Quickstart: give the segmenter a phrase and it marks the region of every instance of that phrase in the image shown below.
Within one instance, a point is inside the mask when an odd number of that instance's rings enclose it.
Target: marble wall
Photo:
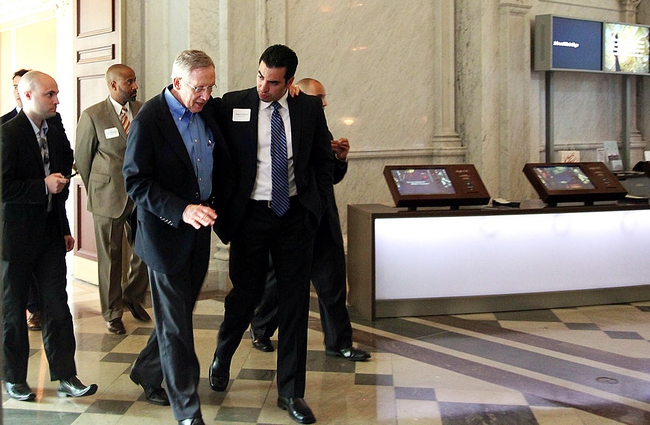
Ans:
[[[326,113],[333,136],[349,138],[352,147],[348,177],[335,188],[344,231],[347,227],[347,204],[393,203],[381,172],[387,164],[475,163],[492,196],[519,199],[537,197],[521,171],[525,163],[545,161],[546,73],[531,70],[536,15],[549,14],[594,20],[650,23],[650,0],[209,0],[156,1],[122,0],[127,10],[125,42],[127,58],[138,72],[143,100],[154,95],[168,82],[173,57],[183,48],[205,49],[217,63],[219,93],[254,86],[258,57],[269,44],[289,44],[299,55],[297,78],[314,77],[323,82],[328,92]],[[623,141],[622,115],[624,76],[573,72],[555,72],[554,77],[554,137],[556,150],[579,150],[583,161],[596,160],[596,150],[607,140]],[[633,78],[632,165],[641,158],[646,147],[645,134],[650,130],[648,77]]]

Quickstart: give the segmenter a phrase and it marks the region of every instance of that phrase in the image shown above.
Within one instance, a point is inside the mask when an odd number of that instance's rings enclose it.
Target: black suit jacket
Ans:
[[[20,260],[28,257],[42,241],[46,225],[48,197],[44,181],[45,174],[40,147],[30,122],[22,110],[17,116],[0,127],[2,142],[2,198],[4,227],[3,236],[3,259],[9,261]],[[47,136],[50,161],[50,173],[59,172],[64,175],[70,174],[73,161],[73,152],[65,134],[57,125],[49,125]],[[52,214],[56,214],[62,236],[71,234],[65,210],[65,202],[69,194],[67,186],[61,193],[52,195]],[[65,244],[62,237],[61,243]]]
[[[5,123],[14,117],[17,116],[18,112],[16,108],[14,108],[9,112],[5,114],[0,117],[0,124],[4,124]]]
[[[291,125],[295,179],[299,201],[311,214],[312,224],[317,225],[325,210],[328,200],[332,195],[333,153],[331,147],[331,139],[320,99],[300,93],[297,97],[288,97],[288,102]],[[256,87],[245,90],[227,93],[223,97],[219,110],[220,125],[225,134],[237,175],[237,183],[230,213],[230,229],[234,231],[238,226],[251,196],[257,175],[258,124],[259,99]],[[233,109],[250,109],[250,120],[243,122],[233,120]]]
[[[192,163],[168,107],[163,93],[146,102],[131,124],[126,149],[123,170],[127,192],[137,206],[137,232],[135,244],[135,252],[151,269],[168,274],[176,274],[189,259],[196,238],[201,238],[201,246],[209,250],[210,230],[199,235],[193,227],[182,221],[182,215],[187,205],[201,203],[199,188]],[[215,225],[218,236],[222,236],[221,227],[222,221],[232,177],[230,157],[222,134],[213,115],[203,111],[201,115],[212,132],[214,139],[213,157],[214,155],[212,206],[219,216]]]

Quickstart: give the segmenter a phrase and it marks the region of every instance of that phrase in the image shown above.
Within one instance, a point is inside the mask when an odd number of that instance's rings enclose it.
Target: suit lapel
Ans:
[[[172,116],[165,98],[164,93],[165,88],[159,96],[159,102],[156,104],[158,111],[156,115],[161,132],[164,136],[167,142],[187,166],[194,172],[194,168],[184,143]]]
[[[291,141],[293,154],[294,170],[296,161],[299,161],[299,155],[298,155],[300,143],[301,116],[299,107],[297,105],[296,97],[292,97],[289,95],[287,99],[291,124]]]
[[[39,142],[29,119],[22,110],[20,111],[15,119],[20,121],[20,124],[23,129],[19,137],[24,137],[24,143],[33,159],[39,164],[44,176],[45,176],[44,169],[43,159]]]
[[[115,127],[118,131],[122,140],[125,142],[127,138],[126,132],[125,133],[118,115],[116,113],[112,103],[109,96],[105,101],[104,105],[105,109],[105,115],[110,122],[109,126]]]

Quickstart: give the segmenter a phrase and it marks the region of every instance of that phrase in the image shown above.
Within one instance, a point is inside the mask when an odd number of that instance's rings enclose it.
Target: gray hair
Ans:
[[[202,68],[215,67],[213,60],[205,52],[198,50],[184,50],[178,55],[174,61],[172,69],[172,73],[171,77],[173,81],[174,78],[188,78],[192,70]]]

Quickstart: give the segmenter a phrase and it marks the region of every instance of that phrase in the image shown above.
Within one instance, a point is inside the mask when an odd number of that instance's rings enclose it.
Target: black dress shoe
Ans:
[[[169,399],[167,394],[164,388],[151,385],[144,383],[140,375],[132,368],[130,375],[130,379],[137,385],[141,385],[145,392],[146,399],[152,404],[163,406],[167,406],[170,405]]]
[[[107,328],[109,332],[119,335],[125,334],[126,332],[125,328],[121,319],[122,318],[117,318],[107,322]]]
[[[279,395],[277,403],[278,407],[288,411],[290,417],[295,421],[302,424],[312,424],[316,422],[316,420],[311,410],[303,398],[283,397]]]
[[[151,317],[143,307],[139,303],[135,303],[124,301],[124,304],[129,310],[135,319],[140,321],[147,322],[151,321]]]
[[[210,387],[215,391],[221,392],[226,390],[229,382],[229,366],[226,366],[221,363],[216,356],[215,356],[210,368],[209,373],[209,379]]]
[[[186,419],[179,421],[178,422],[179,425],[205,425],[204,420],[203,422],[202,418],[188,418],[190,419]]]
[[[250,331],[252,342],[253,347],[261,351],[266,352],[273,352],[274,348],[269,337],[261,336],[256,336],[252,330]]]
[[[95,394],[98,388],[96,384],[93,384],[86,386],[75,376],[68,379],[59,381],[58,393],[59,397],[80,397],[87,396]]]
[[[31,313],[30,314],[27,320],[27,325],[29,330],[32,331],[38,331],[42,330],[42,322],[41,318],[40,311],[35,311]]]
[[[337,351],[326,350],[326,355],[333,357],[341,357],[348,360],[353,361],[366,361],[371,357],[370,353],[360,349],[351,346]]]
[[[36,396],[26,382],[20,383],[14,383],[6,382],[5,385],[7,392],[10,397],[20,401],[30,401],[35,400]]]

